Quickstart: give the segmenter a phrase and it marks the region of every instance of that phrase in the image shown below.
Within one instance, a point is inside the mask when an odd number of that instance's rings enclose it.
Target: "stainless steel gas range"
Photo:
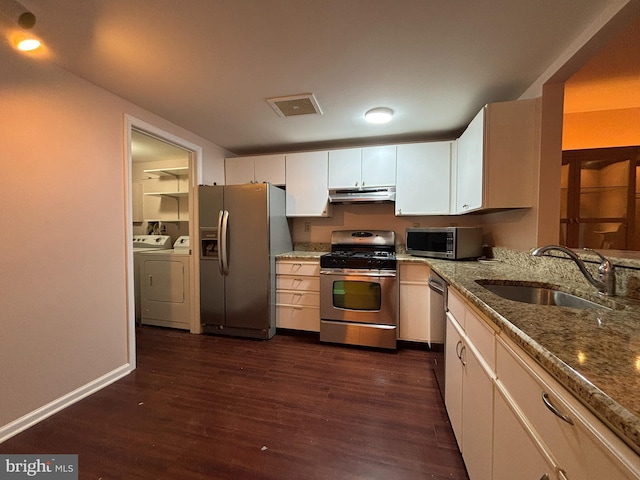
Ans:
[[[320,257],[320,341],[394,349],[396,345],[398,316],[398,287],[395,251],[395,232],[374,230],[368,231],[341,230],[332,232],[331,241],[331,252]]]

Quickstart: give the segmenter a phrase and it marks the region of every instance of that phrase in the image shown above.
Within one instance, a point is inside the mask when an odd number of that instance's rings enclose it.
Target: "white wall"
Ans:
[[[210,181],[221,181],[225,151],[45,61],[20,56],[3,42],[0,46],[0,184],[2,247],[0,259],[0,437],[11,435],[26,415],[110,373],[126,371],[128,361],[126,220],[125,193],[124,115],[129,114],[203,147],[202,177]]]

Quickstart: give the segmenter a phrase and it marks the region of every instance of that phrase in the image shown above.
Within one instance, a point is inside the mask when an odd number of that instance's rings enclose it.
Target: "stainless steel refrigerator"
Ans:
[[[291,234],[285,213],[285,191],[267,183],[224,186],[198,186],[200,269],[200,305],[202,329],[204,333],[218,334],[268,339],[274,335],[276,330],[275,289],[275,255],[292,250]]]

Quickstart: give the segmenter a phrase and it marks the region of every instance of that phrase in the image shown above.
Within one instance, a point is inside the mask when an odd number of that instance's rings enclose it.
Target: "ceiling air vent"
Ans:
[[[283,97],[275,97],[266,99],[279,116],[284,117],[296,116],[298,115],[323,114],[313,94],[302,94]]]

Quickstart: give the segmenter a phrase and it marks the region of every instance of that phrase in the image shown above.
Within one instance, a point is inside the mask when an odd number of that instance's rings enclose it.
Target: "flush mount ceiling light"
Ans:
[[[41,43],[39,40],[29,37],[31,38],[26,38],[22,40],[18,41],[17,46],[18,49],[22,51],[31,51],[36,49],[40,47]]]
[[[389,108],[383,107],[379,107],[370,110],[365,113],[365,118],[367,122],[377,124],[381,124],[386,123],[390,121],[393,115],[393,111]]]
[[[41,42],[32,34],[25,31],[32,29],[36,22],[36,16],[17,1],[13,0],[5,0],[3,3],[6,10],[6,14],[12,18],[16,18],[17,25],[24,30],[11,36],[11,40],[18,49],[22,51],[31,51],[41,47]]]

